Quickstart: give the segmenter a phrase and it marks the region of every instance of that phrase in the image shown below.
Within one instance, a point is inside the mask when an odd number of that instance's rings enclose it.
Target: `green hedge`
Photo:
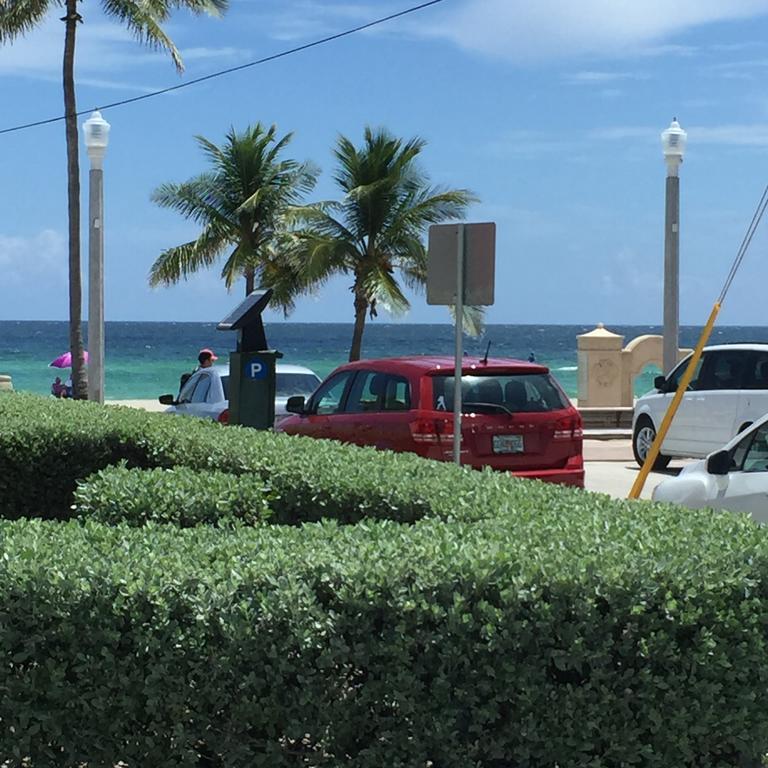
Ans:
[[[87,761],[89,768],[115,765],[293,768],[300,766],[479,768],[755,767],[768,742],[768,549],[764,533],[742,518],[620,502],[602,511],[578,510],[569,516],[531,509],[472,524],[425,520],[406,527],[389,521],[232,529],[115,526],[29,521],[0,522],[0,756],[16,768],[27,755],[35,768],[59,768]]]
[[[745,518],[612,499],[574,490],[398,455],[115,408],[14,394],[0,396],[0,516],[67,518],[78,482],[77,521],[5,520],[0,523],[0,759],[15,768],[28,756],[33,768],[111,767],[121,760],[132,766],[423,768],[755,767],[768,746],[768,534]],[[228,522],[242,514],[266,514],[265,503],[279,522],[329,521],[301,526],[156,526],[155,520]],[[231,493],[223,510],[210,507],[199,483],[210,482]],[[132,524],[104,525],[87,517],[129,518]]]
[[[252,475],[268,483],[276,496],[270,504],[277,521],[296,523],[332,518],[347,524],[367,517],[412,522],[426,516],[478,520],[519,504],[554,505],[566,512],[570,505],[585,503],[581,494],[542,483],[522,483],[502,473],[476,472],[406,454],[391,454],[385,459],[374,449],[219,425],[213,422],[148,413],[132,409],[18,394],[0,396],[0,517],[11,518],[36,516],[61,519],[71,518],[75,485],[98,471],[124,461],[128,467],[144,469],[184,467]]]
[[[275,495],[260,478],[247,475],[237,476],[218,471],[194,470],[182,467],[172,469],[132,470],[121,464],[98,472],[79,485],[75,492],[73,512],[82,518],[91,518],[107,524],[126,522],[130,525],[142,525],[150,521],[175,524],[181,527],[190,527],[201,524],[230,524],[236,521],[251,525],[267,522],[271,516],[270,501]]]

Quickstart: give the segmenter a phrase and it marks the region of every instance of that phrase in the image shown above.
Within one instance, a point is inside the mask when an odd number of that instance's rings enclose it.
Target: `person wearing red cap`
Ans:
[[[200,350],[199,355],[198,353],[199,368],[207,368],[212,367],[213,364],[218,358],[211,349],[205,348]]]
[[[198,366],[194,371],[182,373],[180,377],[179,394],[180,394],[186,383],[197,370],[212,367],[214,363],[218,358],[210,348],[202,348],[198,355]]]

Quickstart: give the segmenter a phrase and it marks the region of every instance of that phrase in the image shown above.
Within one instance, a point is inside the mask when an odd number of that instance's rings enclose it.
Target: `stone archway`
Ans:
[[[631,405],[634,398],[634,381],[642,372],[646,365],[653,364],[663,370],[663,337],[659,335],[652,335],[648,334],[637,337],[628,343],[621,353],[623,370],[625,374],[622,386],[628,389],[622,391],[622,404],[627,403]]]
[[[577,337],[578,355],[578,402],[580,407],[632,407],[634,399],[634,381],[648,363],[663,368],[663,337],[659,335],[643,335],[636,338],[623,347],[623,336],[609,332],[600,322],[595,330]],[[678,361],[690,353],[691,349],[678,349]]]

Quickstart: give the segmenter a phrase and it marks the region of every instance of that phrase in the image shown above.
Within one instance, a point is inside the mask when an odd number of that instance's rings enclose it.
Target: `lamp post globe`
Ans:
[[[96,109],[83,125],[85,144],[91,165],[89,173],[89,286],[88,337],[89,359],[88,398],[99,402],[104,403],[104,362],[105,354],[104,331],[104,280],[103,195],[103,162],[109,139],[110,124],[103,118],[100,112]]]
[[[663,366],[666,375],[677,365],[679,344],[679,168],[682,163],[687,141],[687,135],[675,117],[668,128],[661,133],[662,150],[667,169],[666,180],[665,211],[663,331]]]
[[[88,119],[83,124],[86,148],[93,167],[99,167],[105,155],[109,139],[110,124],[104,119],[99,111],[95,110]]]
[[[661,138],[663,155],[667,164],[668,173],[676,175],[680,164],[682,163],[687,141],[687,133],[681,127],[676,118],[673,118],[670,126],[661,133]]]

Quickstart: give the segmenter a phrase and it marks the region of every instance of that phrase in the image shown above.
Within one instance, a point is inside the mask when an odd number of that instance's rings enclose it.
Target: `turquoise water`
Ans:
[[[217,331],[214,323],[107,322],[105,331],[106,347],[106,398],[111,399],[154,398],[163,393],[176,392],[180,373],[193,369],[199,348],[211,347],[224,358],[235,347],[236,333]],[[570,397],[577,394],[576,336],[592,330],[592,326],[568,325],[489,325],[482,339],[464,339],[465,350],[472,355],[482,355],[491,341],[491,356],[526,359],[532,350],[537,361],[549,366]],[[63,379],[69,374],[48,367],[48,363],[69,348],[66,322],[0,321],[0,373],[11,373],[15,389],[45,394],[49,392],[54,376],[61,373]],[[322,324],[270,323],[266,328],[269,345],[284,353],[283,362],[306,365],[323,377],[346,360],[352,333],[352,324]],[[453,326],[446,325],[389,324],[370,322],[365,331],[363,354],[369,358],[416,354],[443,354],[452,356],[454,352]],[[728,327],[715,331],[712,341],[768,341],[768,327]],[[625,336],[625,343],[638,335],[661,332],[657,326],[611,326],[610,330]],[[657,369],[649,367],[635,382],[635,394],[642,394],[650,389]],[[681,346],[694,346],[701,329],[685,326],[681,331]]]

